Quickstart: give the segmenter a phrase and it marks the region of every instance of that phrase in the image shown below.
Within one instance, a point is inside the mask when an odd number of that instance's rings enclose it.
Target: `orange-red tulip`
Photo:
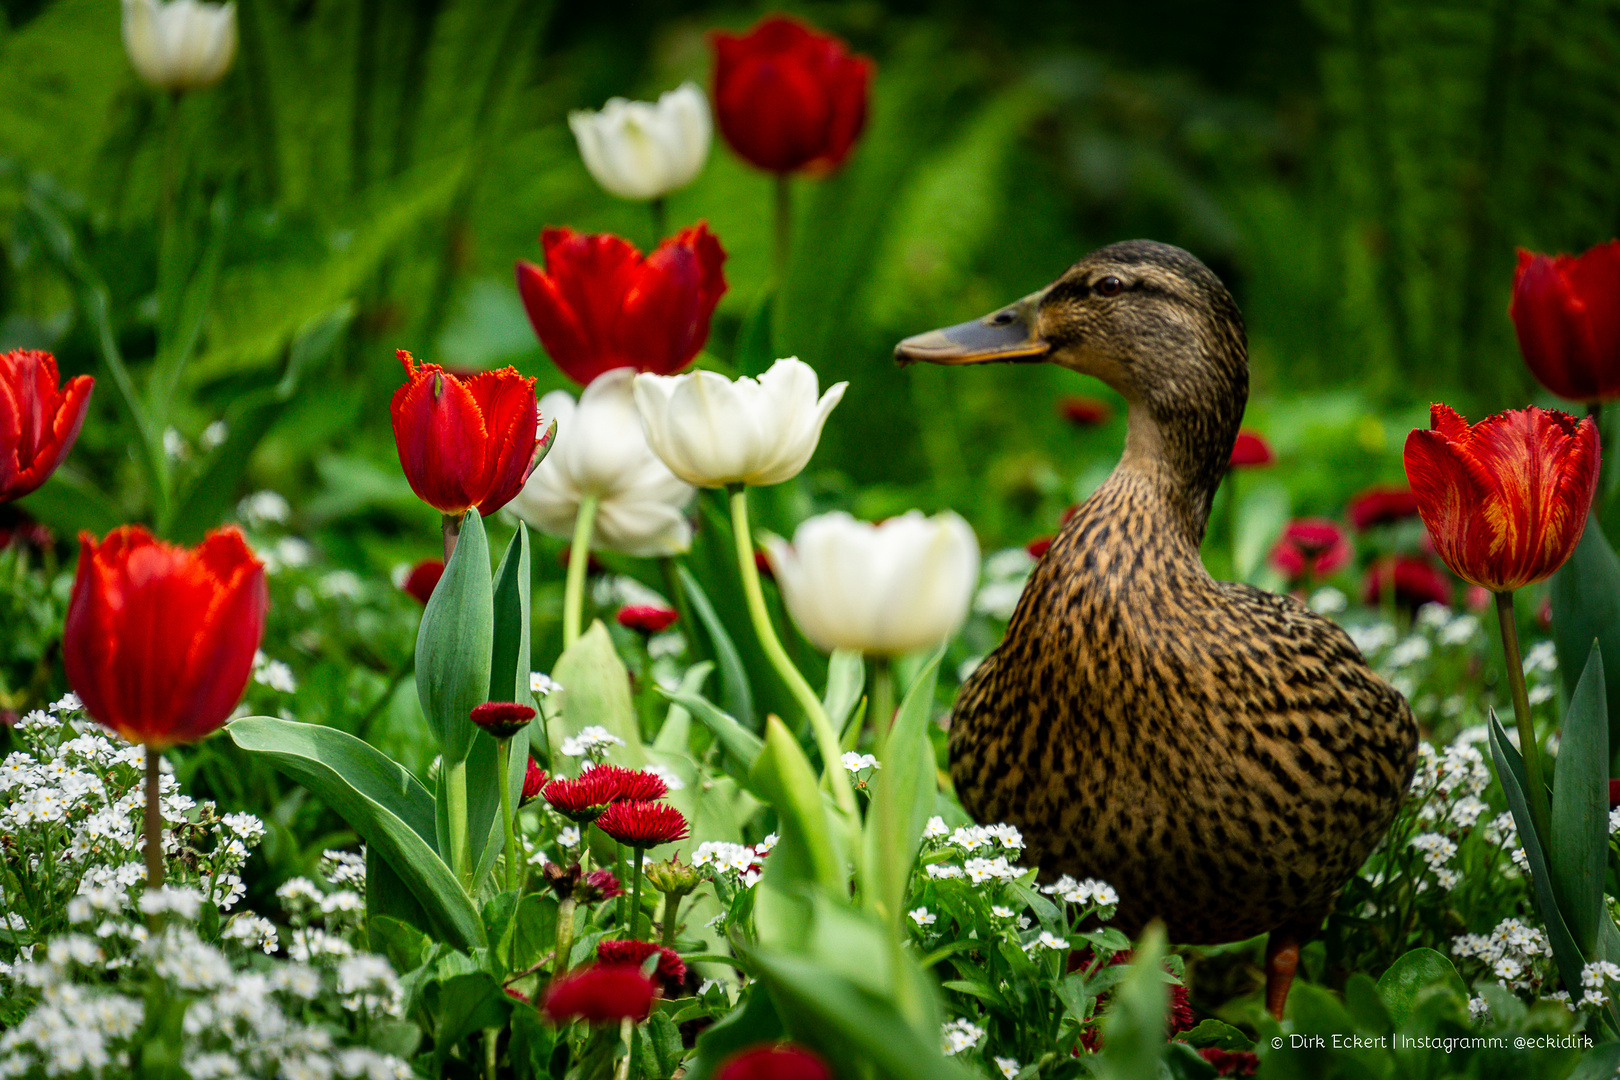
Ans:
[[[1413,430],[1405,445],[1405,467],[1420,513],[1441,559],[1461,578],[1496,592],[1510,591],[1546,578],[1570,556],[1584,529],[1599,473],[1600,450],[1594,422],[1535,407],[1501,413],[1471,426],[1446,404],[1431,405],[1431,430]]]
[[[391,404],[392,421],[402,468],[415,494],[443,514],[456,517],[475,507],[485,517],[504,506],[520,490],[537,461],[539,417],[534,390],[535,379],[522,377],[513,367],[461,376],[429,362],[418,366],[409,352],[397,351],[409,380],[395,392]]]
[[[87,532],[80,535],[81,553],[64,629],[63,654],[68,680],[90,716],[127,739],[157,750],[198,740],[221,726],[242,697],[261,638],[268,604],[264,568],[234,526],[210,533],[196,549],[189,549],[158,541],[141,526],[124,526],[112,531],[99,546]]]
[[[1525,361],[1540,382],[1561,397],[1582,401],[1611,400],[1620,396],[1620,240],[1596,246],[1580,256],[1547,256],[1520,249],[1509,311]]]
[[[94,380],[88,375],[77,376],[61,387],[55,358],[49,353],[33,350],[15,350],[0,355],[0,504],[24,497],[42,485],[67,456],[83,424]]]

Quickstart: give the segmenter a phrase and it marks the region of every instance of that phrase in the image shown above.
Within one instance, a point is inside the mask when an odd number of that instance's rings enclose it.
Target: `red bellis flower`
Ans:
[[[433,592],[446,569],[443,560],[435,559],[427,559],[419,562],[413,567],[402,586],[403,590],[425,606],[431,598]]]
[[[1390,524],[1418,516],[1417,501],[1408,487],[1376,486],[1366,489],[1351,499],[1348,508],[1348,515],[1355,530],[1359,532],[1381,525]]]
[[[532,758],[527,759],[525,778],[523,784],[519,805],[526,805],[539,796],[548,779],[548,775],[545,770],[541,769]]]
[[[726,254],[704,222],[665,240],[646,259],[631,243],[610,234],[586,235],[564,228],[546,228],[541,237],[546,269],[519,260],[516,271],[518,288],[533,328],[554,363],[568,377],[583,387],[604,372],[625,366],[656,374],[673,374],[691,362],[708,338],[712,315],[727,287],[722,269]]]
[[[1082,396],[1066,396],[1058,403],[1058,411],[1061,418],[1076,426],[1084,428],[1099,426],[1108,422],[1112,415],[1112,408],[1105,402],[1094,398]]]
[[[1560,255],[1550,257],[1520,249],[1509,311],[1524,358],[1535,377],[1552,392],[1564,398],[1588,402],[1620,398],[1620,240],[1610,240],[1577,257]]]
[[[742,36],[717,31],[711,36],[716,50],[714,101],[717,124],[736,154],[762,170],[781,174],[802,171],[820,174],[836,170],[846,158],[865,125],[873,64],[869,59],[851,54],[840,39],[816,32],[793,19],[771,15]]]
[[[43,485],[69,453],[81,428],[94,384],[91,376],[79,375],[62,387],[54,355],[36,350],[15,350],[0,355],[0,504],[19,499]]]
[[[1343,531],[1335,522],[1320,517],[1293,520],[1287,527],[1271,552],[1271,564],[1293,580],[1307,576],[1320,577],[1333,573],[1349,563],[1351,550]]]
[[[535,708],[515,702],[487,702],[474,707],[470,713],[471,721],[497,740],[509,739],[532,721],[536,714]]]
[[[243,695],[261,639],[268,602],[264,570],[234,526],[210,533],[195,550],[162,543],[138,525],[115,528],[99,546],[88,533],[81,534],[81,554],[64,629],[63,654],[68,681],[91,716],[128,740],[159,750],[200,739],[222,725]]]
[[[431,363],[417,365],[409,351],[396,351],[408,377],[391,401],[392,420],[401,466],[415,494],[446,516],[458,517],[474,507],[485,517],[506,505],[522,487],[543,452],[533,378],[522,377],[512,367],[462,376]]]
[[[1235,467],[1260,467],[1272,465],[1276,459],[1274,452],[1265,438],[1257,433],[1247,429],[1241,429],[1236,437],[1230,459],[1230,466]]]
[[[554,1025],[581,1018],[591,1024],[615,1023],[626,1018],[638,1023],[647,1018],[656,994],[656,988],[652,980],[635,967],[617,964],[594,964],[557,979],[547,989],[540,1009]]]
[[[611,805],[595,822],[598,828],[616,841],[639,850],[677,841],[688,836],[688,824],[679,810],[666,804],[647,802],[618,802]]]
[[[667,629],[678,619],[678,613],[674,610],[652,605],[622,606],[616,614],[616,620],[620,625],[644,634],[655,634]]]
[[[794,1043],[755,1046],[743,1049],[724,1059],[714,1073],[715,1080],[833,1080],[833,1073],[826,1063],[810,1050]]]
[[[1367,606],[1378,606],[1392,592],[1395,603],[1401,607],[1414,610],[1429,602],[1450,606],[1453,592],[1451,582],[1426,559],[1413,556],[1390,556],[1378,560],[1369,567],[1363,581],[1362,600]]]
[[[1445,404],[1431,405],[1431,430],[1413,430],[1405,443],[1405,468],[1423,520],[1440,558],[1461,578],[1497,593],[1510,591],[1546,578],[1569,557],[1584,530],[1598,477],[1600,455],[1597,432],[1592,420],[1532,407],[1504,412],[1472,425]]]
[[[656,955],[658,959],[654,973],[660,981],[666,994],[678,992],[685,978],[686,966],[675,951],[652,942],[636,940],[605,940],[598,943],[597,958],[601,963],[627,965],[639,969],[649,957]]]

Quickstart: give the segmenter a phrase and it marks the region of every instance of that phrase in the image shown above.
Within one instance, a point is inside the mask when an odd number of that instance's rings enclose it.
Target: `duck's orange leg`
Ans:
[[[1282,1021],[1287,996],[1298,966],[1300,954],[1300,936],[1296,929],[1280,927],[1269,934],[1266,951],[1265,968],[1266,979],[1265,994],[1265,1007],[1275,1020]]]

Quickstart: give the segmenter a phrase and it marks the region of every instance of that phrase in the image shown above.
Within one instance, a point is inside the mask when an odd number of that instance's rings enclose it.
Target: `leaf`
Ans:
[[[661,752],[690,755],[691,710],[672,700],[664,721],[652,745],[654,750]],[[682,677],[676,692],[691,696],[699,696],[703,684],[715,668],[712,662],[702,661],[689,668]]]
[[[738,375],[754,377],[767,370],[777,357],[772,338],[774,292],[768,287],[750,307],[739,329],[732,357],[732,363]]]
[[[550,1061],[556,1043],[557,1029],[543,1023],[534,1008],[514,1009],[511,1015],[512,1026],[509,1054],[518,1080],[550,1080]]]
[[[366,852],[366,914],[368,931],[380,922],[397,922],[425,934],[432,934],[432,923],[425,910],[407,885],[377,848],[368,846]],[[373,944],[373,951],[381,951]]]
[[[1355,972],[1350,975],[1346,982],[1344,994],[1346,1007],[1360,1031],[1376,1034],[1390,1032],[1394,1026],[1392,1020],[1375,983],[1369,976],[1361,972]]]
[[[489,1028],[505,1028],[516,1004],[504,991],[497,980],[487,972],[479,971],[453,976],[429,987],[424,999],[435,1021],[434,1036],[435,1075],[442,1073],[445,1061],[461,1042],[474,1032]]]
[[[561,752],[562,739],[575,735],[586,726],[600,726],[625,742],[623,746],[611,746],[607,752],[608,759],[627,767],[640,768],[646,764],[634,705],[630,693],[628,672],[615,651],[609,633],[599,619],[559,657],[551,675],[563,688],[553,693],[561,698],[559,720],[548,725],[552,762],[567,760]]]
[[[1406,952],[1381,976],[1376,985],[1377,993],[1394,1027],[1399,1028],[1410,1018],[1419,996],[1433,986],[1446,986],[1466,1001],[1469,995],[1466,985],[1450,960],[1433,949],[1420,947]]]
[[[262,756],[317,796],[385,857],[425,911],[435,936],[464,950],[486,945],[482,923],[468,895],[432,847],[435,808],[427,792],[408,771],[356,737],[335,729],[266,717],[244,717],[225,727],[233,741],[244,750]]]
[[[721,674],[721,706],[749,731],[755,728],[751,685],[748,674],[735,645],[707,595],[694,577],[684,565],[676,565],[677,577],[712,644]]]
[[[1157,1075],[1165,1048],[1168,990],[1162,968],[1165,945],[1163,926],[1154,922],[1142,936],[1126,977],[1113,992],[1111,1005],[1103,1022],[1104,1049],[1098,1060],[1100,1077],[1125,1079]]]
[[[842,733],[841,739],[847,739],[846,719],[851,726],[857,725],[860,719],[855,710],[861,699],[865,685],[865,672],[862,654],[857,651],[839,648],[834,650],[830,658],[823,708],[832,727]]]
[[[423,712],[439,744],[445,767],[465,761],[479,730],[470,720],[471,709],[487,700],[493,644],[493,596],[487,540],[480,514],[470,510],[464,517],[457,545],[426,607],[419,627],[415,656],[416,683]]]
[[[1611,1080],[1620,1070],[1620,1042],[1610,1042],[1600,1043],[1586,1053],[1567,1080]]]
[[[719,1063],[736,1051],[758,1044],[777,1041],[786,1033],[770,995],[756,979],[748,984],[738,1006],[703,1031],[697,1038],[695,1054],[688,1064],[686,1080],[709,1080]]]
[[[1564,565],[1549,579],[1549,598],[1552,614],[1552,631],[1566,694],[1573,696],[1595,638],[1610,667],[1620,671],[1620,561],[1595,517],[1589,518],[1579,544]],[[1620,750],[1620,678],[1606,683],[1609,752]]]
[[[1228,1050],[1251,1050],[1255,1044],[1241,1030],[1214,1018],[1207,1018],[1190,1029],[1179,1033],[1176,1037],[1192,1046],[1200,1048],[1211,1047]]]
[[[765,745],[750,771],[751,786],[772,804],[778,815],[779,840],[766,864],[763,881],[756,887],[755,918],[761,943],[787,946],[803,941],[808,913],[805,905],[810,894],[818,889],[833,897],[848,891],[845,867],[831,824],[829,810],[815,773],[801,747],[777,717],[767,717]]]
[[[754,765],[765,745],[758,735],[745,729],[731,716],[721,711],[701,695],[680,690],[670,691],[659,688],[659,692],[665,697],[688,710],[712,731],[725,749],[742,767],[741,772],[744,778]]]
[[[1236,509],[1233,526],[1233,574],[1238,581],[1251,581],[1264,565],[1267,554],[1290,518],[1290,500],[1287,488],[1278,482],[1264,481],[1252,486],[1252,491],[1234,485],[1229,495],[1236,496],[1241,492],[1241,499]]]
[[[904,901],[927,818],[935,803],[938,784],[926,727],[932,711],[938,667],[945,650],[941,645],[914,680],[884,741],[879,756],[882,768],[864,830],[864,856],[862,863],[867,875],[861,884],[863,902],[891,925],[891,933],[903,930]]]
[[[1603,658],[1597,642],[1590,644],[1585,669],[1573,693],[1565,719],[1554,778],[1550,821],[1551,835],[1547,852],[1554,892],[1574,943],[1584,958],[1593,956],[1604,907],[1604,884],[1609,848],[1608,811],[1608,729]]]

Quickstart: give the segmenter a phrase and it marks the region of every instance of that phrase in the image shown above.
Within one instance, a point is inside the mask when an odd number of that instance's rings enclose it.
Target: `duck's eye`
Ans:
[[[995,314],[990,320],[990,324],[996,326],[1003,326],[1012,322],[1015,316],[1013,312],[1004,310]]]
[[[1122,281],[1114,276],[1106,276],[1095,283],[1094,290],[1098,295],[1105,297],[1111,297],[1119,294],[1124,288]]]

